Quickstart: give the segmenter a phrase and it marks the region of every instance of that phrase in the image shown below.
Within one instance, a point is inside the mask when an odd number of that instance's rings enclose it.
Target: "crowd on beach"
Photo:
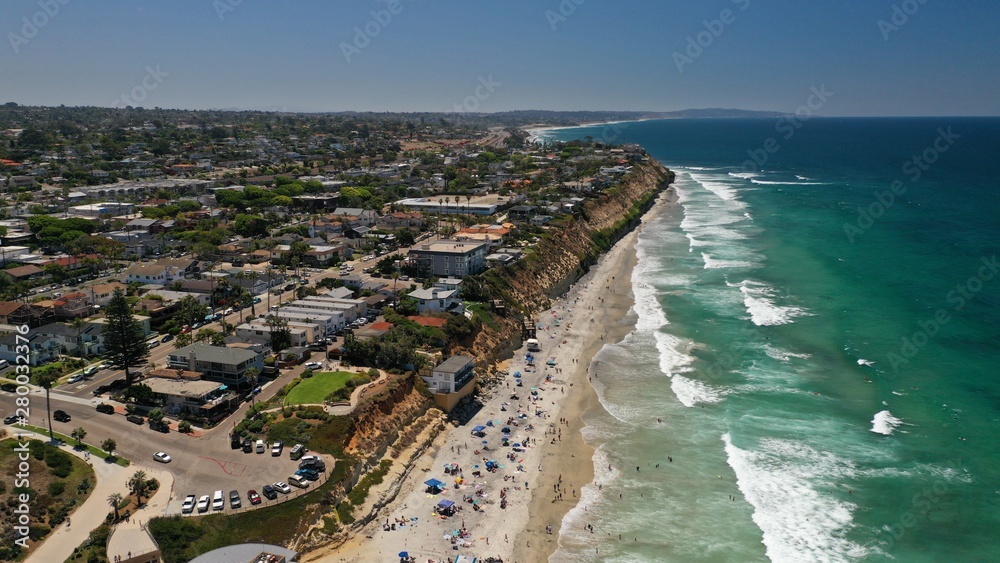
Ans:
[[[499,386],[495,387],[478,414],[464,426],[453,430],[422,477],[429,480],[406,495],[399,495],[391,516],[369,534],[382,553],[403,553],[421,563],[451,562],[462,556],[483,560],[488,554],[498,561],[511,557],[515,542],[525,542],[516,535],[526,526],[531,495],[540,474],[547,469],[557,471],[557,467],[545,468],[542,450],[563,440],[563,430],[570,422],[559,414],[559,408],[573,382],[563,379],[564,364],[578,364],[581,347],[573,328],[576,323],[585,324],[592,315],[588,306],[580,305],[577,293],[589,286],[582,285],[556,300],[550,310],[540,315],[536,327],[536,338],[542,342],[542,351],[533,353],[523,349],[511,360]],[[563,481],[561,475],[551,494],[553,503],[577,498],[579,485]],[[551,535],[560,523],[556,521],[544,523],[545,532]]]

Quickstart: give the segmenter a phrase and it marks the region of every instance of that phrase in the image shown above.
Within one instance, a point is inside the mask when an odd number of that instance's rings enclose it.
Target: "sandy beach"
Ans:
[[[506,562],[544,562],[556,549],[562,518],[577,502],[581,487],[593,479],[593,449],[583,441],[581,415],[589,408],[600,408],[595,391],[588,381],[588,367],[605,342],[617,342],[633,328],[626,316],[633,305],[630,278],[636,259],[634,247],[638,231],[633,231],[606,253],[590,271],[548,309],[536,315],[541,352],[534,352],[532,366],[527,359],[529,353],[523,346],[508,363],[505,380],[483,398],[484,406],[468,424],[445,431],[416,462],[393,502],[353,540],[335,550],[322,550],[305,555],[302,561],[397,562],[402,551],[420,563],[454,561],[459,556],[482,559],[495,556]],[[424,484],[434,478],[444,484],[440,493]],[[438,506],[450,503],[456,511],[449,517]],[[664,195],[651,212],[670,200]],[[482,425],[482,436],[472,435]]]

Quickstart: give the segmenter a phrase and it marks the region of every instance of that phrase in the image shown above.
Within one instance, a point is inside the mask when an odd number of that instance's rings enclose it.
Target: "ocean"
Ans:
[[[637,240],[638,265],[632,274],[635,330],[621,342],[606,345],[591,368],[603,409],[585,414],[585,439],[595,447],[595,482],[582,491],[580,504],[563,519],[555,562],[792,561],[1000,561],[1000,369],[1000,271],[1000,118],[816,119],[806,121],[677,119],[570,128],[539,133],[540,140],[590,139],[642,144],[651,155],[675,172],[678,202],[646,225]]]

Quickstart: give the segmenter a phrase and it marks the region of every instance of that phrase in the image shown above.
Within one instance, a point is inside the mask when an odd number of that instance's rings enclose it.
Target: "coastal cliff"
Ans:
[[[533,312],[547,307],[551,299],[563,293],[595,263],[599,256],[625,235],[639,225],[642,216],[653,204],[657,195],[669,187],[675,175],[653,159],[633,167],[618,185],[608,189],[598,197],[586,201],[578,214],[550,224],[536,245],[527,256],[512,265],[492,269],[482,274],[466,278],[463,291],[471,299],[503,303],[507,314],[498,314],[494,322],[484,326],[466,351],[476,358],[480,374],[497,362],[511,356],[521,343],[523,321],[530,318]]]

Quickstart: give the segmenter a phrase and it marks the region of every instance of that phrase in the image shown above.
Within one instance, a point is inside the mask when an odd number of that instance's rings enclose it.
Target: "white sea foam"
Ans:
[[[872,420],[872,425],[871,432],[887,435],[892,435],[894,430],[904,423],[903,421],[895,417],[886,409],[875,414],[874,418]]]
[[[687,378],[679,374],[674,374],[671,380],[671,389],[680,402],[687,407],[693,407],[698,404],[709,404],[721,402],[725,394],[721,389],[711,387],[699,381]]]
[[[807,353],[795,353],[788,351],[766,344],[764,348],[765,353],[770,357],[779,361],[788,362],[792,358],[807,359],[811,357],[811,355]]]
[[[876,362],[860,358],[856,361],[858,365],[867,366],[871,366]]]
[[[709,253],[701,253],[704,263],[704,269],[740,268],[751,268],[755,266],[753,262],[738,260],[724,260],[714,259]]]
[[[794,318],[811,315],[806,309],[793,306],[782,306],[775,303],[775,290],[765,284],[748,280],[744,280],[737,285],[743,295],[744,303],[753,323],[758,326],[772,326],[792,323]]]
[[[753,178],[750,179],[751,183],[759,185],[826,185],[822,182],[784,181],[778,181],[760,180]]]
[[[815,450],[806,445],[787,440],[768,439],[762,441],[755,450],[744,450],[733,445],[730,434],[722,435],[728,462],[737,476],[737,485],[745,498],[754,508],[752,519],[762,531],[766,554],[771,561],[820,562],[854,561],[864,559],[869,553],[867,548],[845,538],[853,525],[854,504],[840,501],[819,491],[832,488],[855,473],[853,465],[832,454]]]
[[[751,179],[759,176],[761,174],[755,173],[739,173],[729,172],[728,175],[736,178],[743,179]]]
[[[696,174],[688,172],[688,174],[693,180],[718,197],[723,200],[739,206],[743,205],[738,196],[738,191],[732,184],[718,180],[706,174]]]

